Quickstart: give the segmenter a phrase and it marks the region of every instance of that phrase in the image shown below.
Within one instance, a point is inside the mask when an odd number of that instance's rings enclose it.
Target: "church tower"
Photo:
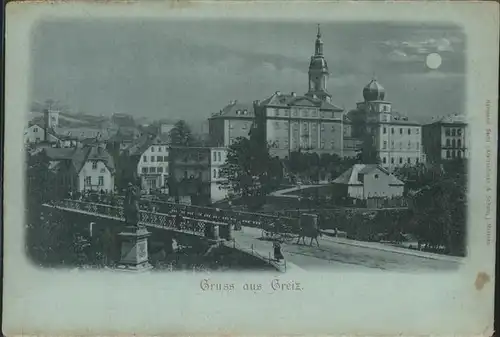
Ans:
[[[315,43],[315,51],[313,56],[311,57],[308,74],[309,80],[309,89],[306,95],[312,97],[315,95],[318,98],[330,102],[331,96],[327,91],[327,82],[329,74],[327,63],[324,57],[323,52],[323,42],[321,39],[321,34],[320,25],[318,25],[317,37]]]

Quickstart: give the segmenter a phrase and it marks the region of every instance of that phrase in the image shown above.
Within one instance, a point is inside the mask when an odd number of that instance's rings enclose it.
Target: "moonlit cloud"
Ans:
[[[396,41],[392,40],[388,41],[383,41],[382,44],[393,49],[388,55],[396,55],[405,56],[417,54],[421,54],[437,52],[455,52],[450,39],[444,38],[427,38],[429,39],[418,40]],[[458,44],[458,40],[454,39],[456,40]]]

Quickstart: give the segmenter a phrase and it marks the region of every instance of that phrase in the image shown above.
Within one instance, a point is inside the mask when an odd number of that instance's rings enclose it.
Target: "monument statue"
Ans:
[[[140,189],[136,186],[129,182],[126,193],[124,203],[124,208],[125,224],[131,226],[140,227],[139,222],[140,219],[139,216],[140,207],[139,209],[140,193]]]
[[[121,245],[121,257],[117,267],[119,270],[132,271],[146,271],[152,268],[149,262],[148,251],[148,238],[151,233],[147,231],[146,227],[140,224],[140,211],[139,204],[141,192],[139,187],[130,182],[129,183],[126,191],[123,208],[124,206],[125,227],[122,232],[118,234]]]

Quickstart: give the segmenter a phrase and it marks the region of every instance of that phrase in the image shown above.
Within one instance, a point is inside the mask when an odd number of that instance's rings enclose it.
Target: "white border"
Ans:
[[[131,3],[127,4],[109,3],[11,3],[6,7],[6,65],[4,209],[4,271],[3,330],[5,334],[101,335],[136,334],[146,335],[185,334],[214,334],[229,333],[233,335],[307,334],[414,335],[491,335],[493,320],[496,182],[498,65],[498,4],[494,2],[457,3],[291,2],[223,2],[205,3],[183,2]],[[254,293],[237,290],[233,292],[203,292],[198,285],[202,277],[185,274],[157,273],[137,276],[105,272],[85,272],[43,271],[33,268],[26,258],[23,241],[23,169],[22,137],[28,103],[30,56],[30,33],[37,21],[48,17],[69,19],[82,17],[157,18],[172,19],[195,18],[311,21],[380,21],[454,23],[463,26],[467,39],[467,103],[471,132],[471,147],[469,227],[469,253],[464,267],[456,272],[428,274],[401,274],[385,272],[357,273],[333,273],[311,272],[280,275],[239,273],[210,275],[215,282],[234,282],[238,290],[243,283],[263,283],[265,291]],[[300,292],[271,292],[267,286],[274,277],[299,281],[304,290]],[[491,278],[480,291],[474,284],[478,273],[484,273]],[[493,207],[491,219],[486,219],[486,199],[489,195]],[[491,128],[493,142],[485,143],[486,128]],[[491,151],[491,165],[489,169],[485,159],[487,146]],[[490,126],[486,122],[486,103],[490,100]],[[491,185],[486,184],[487,169],[491,175]]]

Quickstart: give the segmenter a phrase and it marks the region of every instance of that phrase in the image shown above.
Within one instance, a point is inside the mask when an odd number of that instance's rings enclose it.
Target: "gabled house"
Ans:
[[[133,160],[137,166],[137,174],[141,179],[141,183],[142,189],[148,192],[159,190],[163,193],[168,193],[168,189],[167,185],[169,173],[169,146],[171,143],[171,138],[169,133],[161,133],[157,136],[149,135],[144,135],[139,142],[130,148],[130,156],[138,159]]]
[[[337,191],[337,195],[345,198],[349,198],[361,200],[376,199],[386,199],[399,198],[403,197],[404,189],[404,183],[393,175],[387,170],[381,166],[374,164],[356,164],[333,181],[334,186]]]
[[[112,192],[114,188],[115,168],[113,158],[106,150],[99,146],[86,146],[82,148],[47,148],[43,149],[43,155],[49,164],[49,170],[53,171],[58,178],[54,183],[63,185],[60,187],[70,191],[77,191],[81,192],[85,191]]]
[[[54,147],[77,147],[82,144],[74,137],[63,135],[57,133],[52,129],[46,129],[43,123],[39,123],[37,124],[32,124],[25,129],[24,136],[24,145],[35,145],[43,143],[48,144]]]

